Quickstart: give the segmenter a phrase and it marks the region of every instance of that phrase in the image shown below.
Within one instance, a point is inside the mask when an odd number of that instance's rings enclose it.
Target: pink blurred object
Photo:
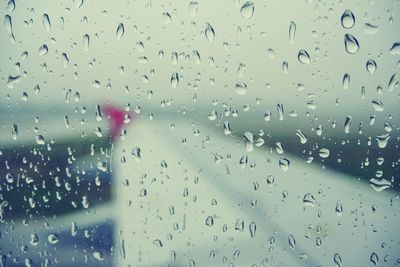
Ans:
[[[102,105],[102,111],[106,114],[109,121],[109,136],[111,141],[114,142],[119,137],[121,133],[121,129],[123,128],[124,124],[127,124],[131,122],[129,118],[126,123],[126,118],[128,118],[132,117],[130,113],[122,109],[117,106],[107,103]]]

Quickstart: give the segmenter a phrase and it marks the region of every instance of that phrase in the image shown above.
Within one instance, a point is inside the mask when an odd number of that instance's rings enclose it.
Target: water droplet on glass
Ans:
[[[124,25],[123,23],[119,23],[117,27],[116,33],[116,37],[118,41],[119,40],[123,37],[124,33]]]
[[[381,179],[381,180],[375,178],[371,178],[369,181],[371,186],[375,191],[380,192],[391,187],[391,182],[385,179]]]
[[[395,42],[389,50],[389,53],[392,55],[400,55],[400,42]]]
[[[376,71],[377,67],[377,65],[375,61],[371,59],[367,61],[366,66],[367,71],[371,74],[372,74]]]
[[[208,216],[205,221],[205,224],[210,227],[213,226],[214,222],[214,220],[212,216]]]
[[[344,39],[345,48],[348,54],[353,54],[357,53],[359,49],[359,45],[358,41],[353,35],[349,34],[345,34]]]
[[[161,240],[157,239],[156,239],[154,240],[153,241],[153,245],[157,246],[158,247],[163,247],[163,244]]]
[[[288,241],[290,248],[294,249],[296,245],[296,241],[293,235],[291,233],[288,238]]]
[[[343,89],[347,89],[349,88],[350,80],[350,74],[346,73],[345,73],[343,77],[343,82],[342,80],[343,88]]]
[[[102,252],[98,251],[94,251],[92,255],[93,255],[93,258],[99,261],[103,261],[104,259],[104,254]]]
[[[244,133],[243,137],[245,144],[245,148],[247,152],[251,152],[253,151],[254,135],[250,132],[248,131]]]
[[[333,260],[336,265],[336,267],[341,267],[342,265],[342,259],[339,253],[335,253],[333,259]]]
[[[90,38],[88,34],[84,34],[86,35],[83,35],[83,47],[85,51],[88,51],[89,50],[90,42]]]
[[[46,44],[43,44],[43,45],[39,47],[39,56],[43,56],[47,54],[48,52],[48,48]]]
[[[308,206],[312,206],[313,207],[317,205],[317,202],[314,196],[310,193],[306,193],[303,198],[303,201],[304,205]]]
[[[341,17],[341,23],[344,28],[349,29],[353,27],[355,23],[355,17],[353,12],[349,9],[348,9],[346,10],[345,10]]]
[[[279,168],[280,166],[281,170],[286,171],[288,171],[290,165],[290,161],[287,159],[283,157],[279,159]]]
[[[374,265],[378,265],[377,264],[379,260],[378,256],[374,251],[370,256],[370,260]]]
[[[383,102],[377,99],[375,99],[371,101],[373,107],[375,111],[381,112],[384,111],[384,104],[382,103]]]
[[[344,127],[344,129],[345,133],[349,133],[350,131],[350,129],[352,118],[351,116],[347,116],[345,120]]]
[[[47,31],[50,31],[51,29],[51,24],[50,19],[48,15],[49,14],[44,13],[46,14],[43,14],[42,18],[42,22],[44,27]]]
[[[296,31],[296,24],[292,21],[291,20],[289,27],[289,41],[292,45],[294,42]]]
[[[383,134],[376,137],[376,138],[378,145],[379,148],[385,148],[387,145],[388,141],[390,138],[390,133],[385,133],[387,134]]]
[[[247,84],[243,82],[238,82],[237,84],[236,82],[235,88],[238,95],[245,95],[247,91]]]
[[[300,63],[305,64],[309,64],[310,62],[310,57],[307,51],[303,49],[301,49],[298,53],[298,59]]]
[[[59,242],[59,238],[57,234],[52,234],[48,235],[48,240],[50,244],[57,244]]]
[[[338,216],[341,216],[343,212],[343,206],[341,202],[339,201],[338,201],[335,208],[335,211]]]
[[[254,3],[250,1],[247,1],[247,2],[243,4],[240,10],[240,12],[241,16],[245,18],[245,19],[249,19],[253,16],[255,7]]]
[[[205,35],[206,37],[210,42],[214,40],[215,36],[215,32],[213,27],[212,27],[210,23],[208,23],[206,24]]]
[[[249,229],[251,238],[254,238],[256,233],[256,224],[255,222],[251,222],[249,225]]]
[[[10,41],[13,43],[15,43],[15,37],[13,31],[12,23],[12,19],[11,16],[7,15],[5,15],[4,22],[4,26],[9,36]]]
[[[194,17],[198,14],[197,13],[199,6],[198,2],[194,1],[190,1],[192,2],[189,2],[189,8],[188,6],[189,11],[189,14]]]
[[[176,72],[172,74],[171,77],[170,81],[171,83],[172,88],[175,88],[173,89],[177,88],[177,87],[179,83],[179,74]]]
[[[76,8],[80,8],[83,4],[84,1],[82,0],[73,0],[73,3]]]
[[[369,35],[373,35],[377,33],[379,29],[379,27],[370,23],[365,23],[363,27],[364,28],[364,32]]]
[[[328,158],[330,153],[329,149],[325,148],[323,148],[319,150],[319,156],[322,158]]]

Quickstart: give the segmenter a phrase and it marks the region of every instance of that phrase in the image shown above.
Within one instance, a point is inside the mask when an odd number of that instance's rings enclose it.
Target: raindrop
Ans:
[[[59,242],[59,238],[57,234],[52,234],[48,235],[48,240],[50,244],[57,244]]]
[[[342,259],[339,253],[335,253],[333,259],[333,260],[336,265],[336,267],[341,267],[342,263]]]
[[[249,1],[247,1],[247,2],[243,4],[240,10],[240,12],[241,16],[245,18],[245,19],[249,19],[253,16],[255,7],[253,2]]]
[[[342,83],[343,85],[343,89],[347,89],[349,88],[350,80],[350,74],[346,73],[345,73],[343,77]]]
[[[51,24],[50,19],[48,15],[49,14],[44,13],[46,14],[43,14],[42,18],[42,22],[44,27],[47,31],[50,31],[51,29]]]
[[[255,222],[251,222],[249,225],[249,229],[251,238],[254,238],[255,237],[256,229],[256,224]]]
[[[351,116],[347,116],[345,120],[344,127],[344,129],[345,133],[349,133],[350,131],[350,129],[352,118]]]
[[[161,240],[157,239],[156,239],[154,240],[153,241],[153,245],[157,246],[158,247],[163,247],[163,244]]]
[[[376,71],[377,67],[377,65],[375,61],[371,59],[367,61],[366,66],[367,71],[371,74],[372,74]]]
[[[296,241],[293,235],[291,233],[288,238],[288,241],[290,248],[294,249],[296,245]]]
[[[299,137],[301,144],[305,144],[307,142],[307,138],[305,134],[299,129],[300,130],[296,130],[296,135]]]
[[[374,265],[378,265],[377,264],[379,260],[378,256],[374,251],[370,256],[370,260]]]
[[[14,43],[15,43],[15,38],[12,27],[12,20],[11,16],[7,15],[5,15],[4,22],[4,26],[9,36],[11,42]]]
[[[171,83],[172,88],[175,88],[173,89],[177,88],[177,87],[179,83],[179,74],[176,72],[172,74],[171,77],[170,81]]]
[[[99,261],[103,261],[104,259],[104,254],[102,252],[98,251],[94,251],[93,254],[93,258]]]
[[[214,222],[214,220],[212,216],[208,216],[205,221],[205,224],[210,227],[213,226]]]
[[[134,147],[132,151],[132,155],[138,160],[141,160],[141,149],[138,147]]]
[[[349,34],[345,34],[344,39],[345,48],[348,54],[354,54],[358,52],[359,48],[359,44],[357,39],[352,35],[348,33]]]
[[[377,33],[379,29],[378,26],[368,23],[365,23],[363,29],[364,27],[364,32],[369,35],[373,35]]]
[[[9,0],[7,4],[7,10],[8,12],[12,12],[14,11],[16,6],[15,4],[15,0]]]
[[[375,111],[381,112],[384,111],[384,104],[382,103],[383,102],[377,99],[375,99],[371,101],[373,107]]]
[[[250,132],[248,131],[244,133],[243,137],[245,144],[245,148],[247,152],[251,152],[253,151],[254,135]]]
[[[353,27],[355,23],[355,18],[354,14],[351,10],[347,9],[348,10],[345,10],[341,17],[341,23],[344,28],[349,29]]]
[[[400,42],[395,42],[389,50],[389,53],[392,55],[400,55]]]
[[[237,84],[236,82],[235,88],[238,95],[245,95],[247,91],[247,84],[243,82],[238,82]]]
[[[89,50],[90,42],[90,38],[88,34],[85,34],[83,37],[83,47],[85,51],[88,51]]]
[[[310,62],[310,57],[307,51],[303,49],[301,49],[298,53],[298,59],[300,63],[305,64],[309,64]]]
[[[116,36],[117,40],[119,40],[123,37],[124,33],[124,24],[120,23],[119,24],[116,31]]]
[[[319,156],[322,158],[328,158],[330,153],[329,149],[325,148],[323,148],[319,150]]]
[[[189,2],[189,14],[193,17],[194,17],[198,14],[197,13],[199,6],[198,2],[192,1],[193,2]]]
[[[287,159],[283,157],[279,159],[279,168],[280,166],[281,170],[286,171],[288,171],[290,165],[290,161]]]
[[[315,198],[311,193],[308,193],[304,195],[303,200],[304,205],[308,206],[312,206],[312,207],[316,206],[317,202]]]
[[[387,143],[390,138],[390,133],[385,133],[387,134],[383,134],[376,137],[376,138],[378,145],[379,148],[385,148],[387,145]]]
[[[73,0],[73,3],[76,8],[80,8],[83,4],[84,1],[82,0]]]
[[[335,208],[335,211],[338,216],[341,216],[343,212],[343,206],[341,202],[339,201],[338,201]]]
[[[292,45],[294,42],[296,31],[296,24],[292,21],[291,20],[289,27],[289,41]]]
[[[369,181],[371,186],[375,191],[380,192],[391,187],[391,182],[385,179],[383,179],[379,180],[375,178],[371,178]]]
[[[214,40],[215,36],[215,32],[213,28],[210,23],[206,23],[205,35],[206,37],[210,42]]]

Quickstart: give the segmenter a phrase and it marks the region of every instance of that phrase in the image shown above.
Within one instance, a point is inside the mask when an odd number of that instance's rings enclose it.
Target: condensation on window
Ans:
[[[137,0],[115,1],[74,0],[60,1],[4,0],[0,8],[3,23],[0,30],[0,266],[114,266],[118,267],[149,266],[400,266],[399,144],[400,100],[400,0],[367,1],[291,0],[273,1],[253,0],[187,1]]]

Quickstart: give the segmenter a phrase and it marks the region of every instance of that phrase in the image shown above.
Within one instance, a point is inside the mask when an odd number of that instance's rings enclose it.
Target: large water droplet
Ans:
[[[371,178],[370,181],[369,180],[371,186],[375,191],[380,192],[391,187],[391,182],[385,179],[383,179],[379,180],[375,178]]]
[[[249,1],[248,1],[244,4],[243,4],[240,10],[240,12],[241,16],[245,18],[245,19],[249,19],[253,16],[255,7],[253,2]]]
[[[344,42],[346,51],[350,54],[354,54],[358,52],[359,48],[359,44],[358,41],[353,35],[349,34],[345,34],[344,38]]]
[[[355,18],[354,14],[351,10],[347,9],[348,10],[345,10],[341,17],[341,23],[344,28],[349,29],[353,27],[355,23]]]

